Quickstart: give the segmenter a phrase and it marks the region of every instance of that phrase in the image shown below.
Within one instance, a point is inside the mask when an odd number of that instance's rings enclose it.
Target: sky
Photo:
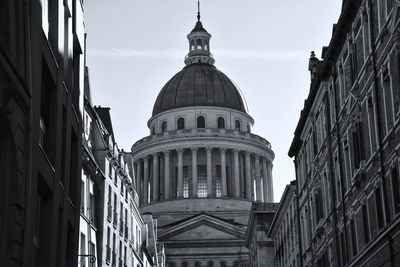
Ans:
[[[249,113],[256,120],[252,132],[265,138],[271,143],[275,156],[273,163],[274,197],[275,202],[279,201],[286,185],[295,179],[293,159],[287,156],[304,101],[308,94],[310,82],[310,75],[308,71],[308,61],[311,51],[315,51],[319,58],[323,47],[328,45],[331,37],[333,24],[338,20],[342,0],[201,0],[201,19],[205,28],[212,36],[210,47],[216,61],[215,66],[226,74],[242,91],[249,107]],[[93,104],[111,108],[111,114],[115,137],[119,147],[129,152],[134,142],[150,134],[146,123],[150,118],[156,98],[161,89],[170,78],[184,67],[184,57],[188,52],[188,42],[186,36],[195,26],[197,11],[197,0],[86,0],[85,5],[85,21],[87,36],[87,63],[89,70]]]

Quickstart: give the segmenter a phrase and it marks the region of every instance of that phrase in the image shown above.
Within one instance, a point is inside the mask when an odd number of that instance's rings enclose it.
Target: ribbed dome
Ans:
[[[247,106],[240,92],[229,78],[215,67],[208,64],[193,64],[187,66],[173,77],[167,83],[162,89],[158,96],[153,109],[153,116],[159,113],[176,108],[194,106],[213,106],[229,108],[241,111],[247,113]]]

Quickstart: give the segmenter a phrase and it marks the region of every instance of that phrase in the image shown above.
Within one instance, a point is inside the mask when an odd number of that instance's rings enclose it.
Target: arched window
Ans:
[[[202,49],[202,43],[201,39],[197,39],[197,49]]]
[[[190,51],[193,51],[195,48],[194,41],[192,40],[190,44]]]
[[[152,128],[151,133],[154,134],[155,134],[155,127],[153,125]]]
[[[236,131],[240,131],[240,124],[239,120],[235,120],[235,129]]]
[[[203,116],[199,116],[197,119],[197,128],[205,128],[205,118]]]
[[[167,122],[165,121],[163,121],[161,126],[161,130],[163,134],[167,129]]]
[[[177,124],[177,128],[178,130],[186,128],[185,127],[184,117],[183,119],[182,117],[178,119]]]
[[[251,133],[251,128],[249,124],[247,124],[247,132],[250,133]]]
[[[220,129],[224,129],[225,127],[225,121],[223,117],[219,117],[217,122],[218,124],[218,128]]]

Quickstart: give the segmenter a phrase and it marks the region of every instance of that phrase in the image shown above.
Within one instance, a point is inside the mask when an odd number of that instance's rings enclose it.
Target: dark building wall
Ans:
[[[81,140],[81,92],[83,88],[79,82],[84,63],[83,54],[84,40],[81,1],[38,1],[7,0],[1,1],[0,20],[0,131],[2,168],[1,180],[6,187],[2,189],[0,233],[1,246],[0,253],[0,266],[76,266],[78,238],[79,201]],[[42,12],[42,3],[49,5],[44,7],[47,12]],[[44,23],[42,27],[42,14]]]
[[[310,68],[312,81],[309,95],[297,127],[289,155],[295,157],[295,161],[299,195],[302,261],[305,265],[314,264],[318,266],[341,265],[362,266],[398,266],[400,257],[398,236],[400,219],[397,204],[400,200],[399,181],[400,114],[399,63],[399,4],[392,0],[344,1],[342,12],[338,22],[334,28],[332,39],[329,46],[323,49],[321,61],[312,56],[310,60]]]

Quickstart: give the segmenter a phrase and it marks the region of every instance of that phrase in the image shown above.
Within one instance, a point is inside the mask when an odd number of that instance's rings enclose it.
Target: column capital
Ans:
[[[192,152],[197,152],[198,151],[198,147],[192,147],[190,148]]]
[[[246,155],[251,156],[253,153],[249,151],[245,151],[245,153]]]
[[[219,149],[221,153],[225,153],[227,150],[227,148],[225,147],[220,147]]]
[[[210,151],[212,151],[213,147],[207,147],[205,148],[207,152]]]
[[[184,150],[184,148],[177,148],[176,151],[179,152],[183,152]]]
[[[159,152],[156,152],[152,153],[153,158],[158,156],[159,154]]]
[[[171,151],[169,150],[165,150],[163,151],[162,151],[165,155],[168,154],[169,155]]]
[[[237,148],[233,149],[234,153],[239,153],[241,150]]]

